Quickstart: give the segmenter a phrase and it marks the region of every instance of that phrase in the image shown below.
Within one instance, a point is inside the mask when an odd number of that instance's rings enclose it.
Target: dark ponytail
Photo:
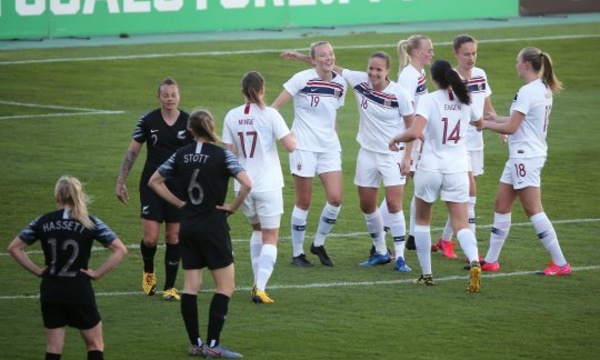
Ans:
[[[243,95],[245,96],[248,102],[253,103],[257,105],[261,108],[265,108],[265,104],[261,94],[265,86],[265,81],[261,74],[255,71],[252,71],[245,74],[241,82]]]
[[[433,80],[436,81],[440,88],[445,90],[451,88],[454,93],[458,98],[460,102],[467,105],[471,105],[471,98],[465,85],[458,73],[454,70],[449,62],[445,60],[436,60],[431,67],[431,72]]]

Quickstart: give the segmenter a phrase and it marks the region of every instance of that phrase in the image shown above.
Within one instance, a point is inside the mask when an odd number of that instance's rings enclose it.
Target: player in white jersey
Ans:
[[[389,144],[390,149],[398,150],[398,142],[410,141],[424,136],[423,147],[419,164],[414,176],[415,183],[416,209],[415,241],[417,253],[423,274],[414,282],[427,285],[433,285],[431,258],[431,237],[430,230],[432,207],[438,196],[446,202],[459,243],[470,261],[471,269],[467,290],[471,292],[478,292],[480,288],[480,267],[476,240],[468,225],[468,158],[465,137],[470,121],[479,119],[470,106],[471,99],[465,85],[447,60],[438,60],[431,66],[431,73],[438,90],[423,97],[418,106],[414,123],[408,130],[392,138]]]
[[[410,144],[404,153],[390,152],[386,145],[390,135],[406,128],[405,123],[409,125],[414,116],[410,98],[406,91],[388,78],[390,62],[390,56],[383,52],[375,52],[369,59],[367,72],[352,71],[335,66],[334,70],[343,75],[353,88],[360,114],[359,132],[356,138],[361,147],[358,157],[354,182],[358,186],[360,203],[368,230],[373,240],[373,247],[369,259],[360,266],[370,266],[391,263],[391,257],[385,243],[385,236],[382,217],[377,206],[377,195],[382,179],[386,190],[387,205],[390,210],[390,227],[395,244],[404,243],[405,229],[405,222],[402,210],[402,197],[406,179],[410,166]],[[312,61],[309,56],[292,51],[283,54],[284,58],[293,60]],[[396,253],[396,269],[403,271],[410,271],[403,257],[399,256],[400,252]]]
[[[555,75],[551,59],[548,54],[536,48],[529,47],[520,51],[516,61],[516,68],[519,76],[526,83],[519,90],[512,104],[510,117],[500,117],[493,114],[487,115],[482,127],[496,132],[508,134],[509,158],[502,173],[495,203],[495,211],[490,240],[490,245],[482,266],[484,271],[499,271],[498,259],[503,245],[509,233],[511,222],[511,208],[518,197],[524,211],[532,223],[540,240],[552,258],[552,265],[539,273],[550,276],[558,276],[571,274],[571,268],[563,254],[554,228],[543,209],[541,198],[541,174],[547,155],[547,147],[546,138],[549,118],[553,103],[553,94],[561,90],[562,85]]]
[[[454,53],[457,63],[455,69],[459,74],[466,85],[472,100],[472,106],[478,116],[482,118],[484,113],[495,113],[490,98],[492,92],[485,71],[475,66],[477,58],[477,41],[469,35],[460,35],[455,38],[453,43]],[[470,125],[467,131],[466,138],[466,145],[468,150],[470,163],[469,180],[469,226],[472,232],[476,235],[476,223],[475,208],[477,192],[476,178],[484,173],[484,145],[482,131]],[[449,216],[436,246],[441,249],[446,257],[453,258],[457,257],[453,250],[455,245],[451,240],[453,232]]]
[[[321,214],[316,234],[310,248],[311,252],[319,257],[320,262],[326,266],[333,266],[333,262],[325,250],[324,244],[338,217],[341,208],[343,189],[341,165],[341,148],[337,133],[337,111],[344,103],[347,85],[341,75],[335,72],[335,54],[330,44],[324,41],[320,41],[311,45],[308,61],[314,68],[299,72],[284,84],[284,89],[272,106],[278,110],[286,103],[293,99],[294,105],[294,119],[291,130],[297,135],[297,149],[290,156],[290,170],[294,178],[295,204],[291,218],[293,255],[291,265],[302,267],[313,267],[312,263],[306,258],[303,246],[309,209],[312,196],[313,179],[315,175],[319,176],[324,187],[326,198],[326,203]],[[281,55],[285,58],[287,53]]]
[[[427,93],[427,76],[424,67],[429,65],[434,55],[432,42],[429,38],[423,35],[416,34],[404,40],[399,41],[397,47],[397,51],[399,59],[399,71],[398,84],[404,88],[411,98],[413,104],[413,108],[416,109],[420,98]],[[414,250],[414,239],[413,235],[415,219],[415,199],[413,195],[411,201],[409,223],[409,236],[406,242],[408,248]],[[410,176],[412,177],[416,168],[421,150],[421,139],[415,139],[412,146]],[[388,211],[386,207],[386,199],[384,199],[380,206],[380,211],[384,220],[385,229],[389,229]],[[396,252],[400,251],[402,256],[404,256],[404,242],[396,245]]]
[[[254,284],[251,296],[254,303],[273,303],[265,291],[267,283],[274,269],[277,257],[277,245],[281,216],[284,212],[282,190],[284,183],[276,142],[279,141],[286,151],[293,152],[296,147],[296,140],[294,135],[289,129],[281,115],[273,108],[265,106],[264,100],[265,88],[264,78],[257,72],[249,72],[243,76],[241,87],[246,103],[229,111],[224,120],[222,140],[226,148],[235,153],[240,163],[252,181],[254,187],[242,205],[242,211],[249,221],[253,230],[250,240],[250,254],[254,279]],[[240,185],[235,181],[234,190],[238,192]]]

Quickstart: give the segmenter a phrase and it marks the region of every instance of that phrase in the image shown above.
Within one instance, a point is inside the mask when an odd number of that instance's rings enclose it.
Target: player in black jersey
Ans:
[[[81,184],[75,177],[63,176],[58,181],[55,188],[55,196],[59,209],[40,216],[29,224],[9,245],[8,251],[20,265],[35,275],[42,278],[40,290],[41,309],[47,342],[45,360],[60,360],[64,344],[65,331],[66,325],[79,329],[88,350],[88,360],[102,360],[104,348],[101,319],[96,304],[91,280],[98,280],[117,265],[128,252],[116,234],[99,219],[89,215],[86,205],[86,197]],[[104,263],[95,270],[88,267],[93,240],[97,240],[110,250],[111,254]],[[40,267],[30,259],[25,251],[26,247],[37,241],[41,241],[45,259],[45,267]]]
[[[165,201],[147,187],[151,174],[179,148],[194,141],[186,129],[188,114],[178,108],[180,100],[178,85],[172,78],[165,78],[158,87],[158,100],[161,107],[141,117],[136,126],[132,140],[126,153],[120,171],[116,186],[116,194],[118,199],[124,203],[128,201],[128,193],[125,181],[144,143],[147,145],[147,156],[139,186],[143,237],[140,247],[144,263],[142,286],[144,291],[147,295],[154,295],[156,288],[156,278],[154,268],[154,260],[160,232],[160,224],[165,221],[165,237],[166,249],[164,262],[165,266],[165,282],[163,290],[163,298],[170,300],[179,300],[180,296],[175,286],[180,258],[179,240],[178,239],[180,210]],[[179,188],[175,182],[170,181],[166,184],[174,193],[179,194]]]
[[[195,110],[189,117],[188,128],[197,142],[178,149],[152,176],[148,185],[164,199],[183,211],[179,236],[182,246],[182,266],[184,270],[185,283],[181,298],[181,312],[190,341],[189,354],[208,357],[241,358],[242,355],[229,350],[220,344],[220,335],[227,314],[229,300],[235,289],[233,256],[227,216],[233,213],[240,207],[250,191],[252,182],[233,153],[214,144],[218,140],[212,115],[206,110]],[[210,304],[206,345],[200,338],[198,322],[197,297],[202,281],[202,270],[205,266],[209,268],[217,288]],[[182,200],[174,195],[165,184],[166,179],[180,179],[186,190]],[[231,204],[225,204],[229,177],[234,177],[242,186]]]

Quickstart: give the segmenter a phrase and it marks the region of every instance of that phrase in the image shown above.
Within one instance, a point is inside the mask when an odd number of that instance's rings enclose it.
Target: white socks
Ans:
[[[458,241],[463,251],[467,257],[470,263],[473,261],[479,261],[478,255],[477,241],[474,235],[470,229],[466,228],[458,231],[457,236]]]
[[[250,254],[253,273],[254,277],[254,281],[256,282],[258,271],[258,264],[259,258],[261,251],[262,245],[262,231],[253,231],[250,240]]]
[[[552,224],[545,213],[544,211],[531,217],[530,219],[542,244],[550,254],[551,257],[554,263],[559,266],[563,266],[567,264],[567,262],[563,254],[555,231]]]
[[[277,256],[277,247],[272,244],[264,244],[263,243],[258,262],[258,267],[256,283],[257,289],[264,292],[267,283],[273,271]]]
[[[400,257],[404,258],[405,242],[405,238],[406,226],[403,211],[398,212],[389,214],[390,222],[389,224],[394,244],[395,256],[396,260]]]
[[[305,237],[306,221],[308,214],[308,210],[303,210],[295,206],[292,212],[291,221],[291,232],[293,252],[293,257],[296,257],[304,253],[303,248],[304,239]]]
[[[367,214],[363,213],[364,219],[365,219],[368,231],[369,232],[376,250],[381,256],[387,253],[387,248],[385,242],[383,227],[383,221],[379,210],[377,210],[371,214]]]
[[[416,250],[423,276],[432,274],[431,257],[431,241],[430,226],[419,225],[415,225],[414,236],[415,240]]]
[[[476,239],[476,217],[475,213],[476,197],[470,197],[469,200],[469,228],[475,237]]]
[[[511,213],[503,214],[498,213],[494,213],[494,219],[491,231],[490,240],[490,246],[484,260],[488,263],[493,263],[497,261],[505,241],[509,233],[510,228],[511,224]]]
[[[315,234],[314,244],[316,247],[323,246],[326,238],[330,234],[331,230],[336,222],[341,206],[336,207],[328,203],[327,202],[322,211],[316,235]]]

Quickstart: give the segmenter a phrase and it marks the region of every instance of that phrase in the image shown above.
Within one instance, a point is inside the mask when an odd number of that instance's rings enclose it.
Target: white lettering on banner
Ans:
[[[221,0],[221,4],[225,9],[229,9],[244,8],[248,6],[250,0]]]
[[[80,0],[70,0],[66,3],[64,3],[60,0],[50,0],[50,6],[51,12],[55,15],[72,15],[77,13],[81,7]]]
[[[74,15],[80,12],[87,15],[96,13],[96,4],[99,2],[105,2],[110,14],[117,14],[121,12],[119,4],[119,0],[50,0],[49,5],[50,11],[55,15]],[[351,0],[252,0],[220,0],[220,5],[225,9],[235,9],[248,8],[252,2],[255,8],[265,8],[269,2],[273,7],[291,6],[289,7],[328,5],[336,3],[343,4],[348,4]],[[123,13],[148,13],[152,11],[152,4],[158,12],[177,11],[181,11],[184,5],[184,0],[123,0]],[[23,16],[39,16],[46,12],[46,0],[15,0],[17,14]],[[196,0],[196,10],[208,10],[208,0]],[[0,16],[2,16],[2,3],[0,3]],[[370,0],[370,2],[378,2],[381,0]]]
[[[84,4],[83,13],[84,14],[93,14],[95,9],[95,5],[97,1],[102,1],[107,3],[109,13],[118,13],[120,12],[118,0],[86,0]]]
[[[124,0],[123,7],[123,11],[126,13],[132,13],[149,12],[151,11],[151,7],[150,0]]]
[[[154,5],[155,9],[159,11],[180,11],[183,6],[183,0],[155,0]]]
[[[35,0],[33,4],[28,4],[26,0],[16,0],[16,11],[18,15],[25,16],[35,16],[40,15],[45,12],[46,9],[45,4],[45,0]]]

